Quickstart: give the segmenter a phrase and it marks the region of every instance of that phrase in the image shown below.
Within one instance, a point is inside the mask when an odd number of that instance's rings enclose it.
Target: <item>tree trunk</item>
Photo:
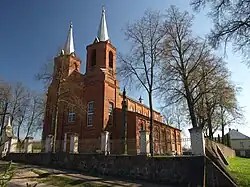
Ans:
[[[154,147],[153,142],[154,144],[153,139],[153,105],[152,98],[152,94],[151,92],[147,93],[149,94],[149,98],[150,114],[150,119],[149,117],[150,123],[150,132],[149,136],[150,144],[150,153],[152,157],[154,154]]]
[[[7,103],[6,101],[5,106],[2,116],[4,117],[2,117],[2,121],[0,135],[1,136],[3,132],[5,119],[6,117],[8,106],[8,101]]]
[[[207,124],[208,124],[209,134],[209,139],[212,140],[213,138],[213,133],[212,126],[211,117],[212,116],[208,115]]]
[[[54,115],[53,125],[54,129],[53,128],[54,132],[53,143],[52,149],[53,148],[52,150],[54,154],[56,151],[56,143],[57,139],[58,123],[57,125],[58,121],[58,112],[59,114],[58,107],[59,103],[60,89],[60,82],[61,84],[60,80],[61,81],[59,78],[57,85],[56,93],[56,97],[55,110],[53,115]]]
[[[21,142],[20,137],[20,125],[18,125],[17,134],[18,142]]]
[[[195,114],[194,105],[193,101],[192,96],[189,89],[187,80],[184,77],[184,86],[187,98],[186,97],[187,101],[188,107],[191,120],[193,128],[198,127],[197,122],[197,120]]]
[[[188,92],[187,96],[188,94],[187,98],[187,102],[189,110],[190,118],[191,118],[192,126],[195,127],[193,128],[198,127],[197,122],[196,115],[195,117],[194,105],[191,100],[190,95]]]
[[[222,134],[222,144],[225,144],[224,133],[224,113],[222,105],[221,107],[221,120]]]
[[[222,124],[222,144],[225,144],[225,140],[224,127],[224,122],[222,122],[221,126]]]

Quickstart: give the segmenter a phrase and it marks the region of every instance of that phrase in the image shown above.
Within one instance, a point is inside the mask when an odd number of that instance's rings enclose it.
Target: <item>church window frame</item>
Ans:
[[[112,51],[109,51],[109,68],[113,69],[114,61],[114,55]]]
[[[97,57],[96,53],[96,49],[93,49],[91,52],[91,67],[97,66],[96,65],[96,57]]]
[[[87,119],[87,126],[93,126],[93,122],[94,110],[94,101],[92,101],[88,102]]]
[[[109,117],[112,118],[113,117],[114,103],[113,102],[109,102]]]
[[[69,112],[68,115],[68,122],[74,122],[76,119],[76,114],[73,112]]]
[[[68,122],[75,122],[76,120],[76,114],[74,108],[75,107],[69,107],[68,116]]]

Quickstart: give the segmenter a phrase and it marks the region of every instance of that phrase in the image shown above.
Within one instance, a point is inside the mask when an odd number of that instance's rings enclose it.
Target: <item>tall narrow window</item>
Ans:
[[[110,50],[109,53],[109,68],[113,68],[113,54]]]
[[[109,104],[109,117],[113,117],[113,103],[111,101]]]
[[[88,111],[87,116],[87,126],[92,126],[93,124],[94,109],[94,101],[90,101],[88,104],[88,109],[87,113]]]
[[[113,109],[114,107],[112,102],[110,102],[109,105],[109,122],[108,120],[109,125],[112,125],[113,123]]]
[[[96,49],[93,49],[91,53],[91,66],[95,66],[96,64]]]
[[[76,119],[76,114],[73,107],[70,107],[68,111],[68,122],[74,122]]]

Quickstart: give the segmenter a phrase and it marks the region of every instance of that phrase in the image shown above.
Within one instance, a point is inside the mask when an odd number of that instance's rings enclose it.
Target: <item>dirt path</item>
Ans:
[[[8,187],[27,187],[27,184],[31,186],[29,187],[33,187],[36,183],[37,184],[36,187],[55,187],[55,186],[37,182],[36,180],[39,176],[39,175],[31,171],[31,168],[27,168],[23,169],[22,168],[18,168],[14,170],[14,175],[12,179],[8,184]]]

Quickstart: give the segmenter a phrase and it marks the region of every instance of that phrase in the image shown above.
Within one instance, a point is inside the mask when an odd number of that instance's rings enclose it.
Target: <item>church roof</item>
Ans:
[[[109,40],[107,25],[106,21],[105,10],[103,6],[102,13],[102,14],[98,30],[97,37],[99,41],[105,41]]]
[[[145,104],[141,103],[135,99],[134,99],[131,97],[126,95],[126,98],[131,101],[139,105],[144,107],[149,110],[150,110],[150,107]],[[161,115],[161,113],[155,110],[152,111],[156,113],[159,115]],[[124,94],[120,92],[119,95],[121,96]]]

